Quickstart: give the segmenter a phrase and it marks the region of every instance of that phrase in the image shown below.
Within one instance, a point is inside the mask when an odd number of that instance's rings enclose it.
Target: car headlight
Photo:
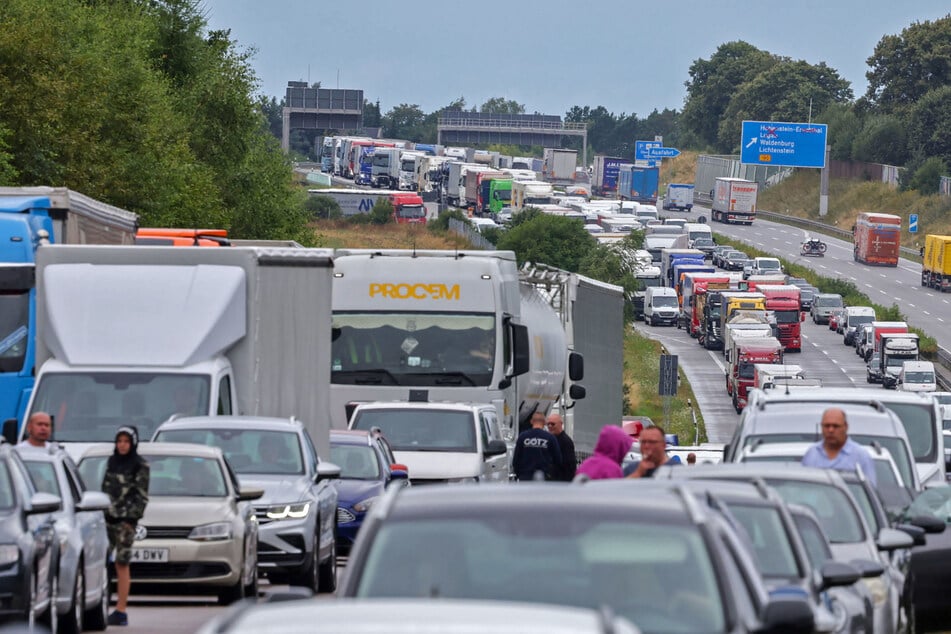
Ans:
[[[6,545],[0,545],[0,565],[7,565],[15,563],[19,560],[20,551],[18,546],[13,544],[8,544]]]
[[[228,540],[233,538],[233,528],[230,522],[218,522],[194,527],[187,538],[199,541],[215,541]]]
[[[870,593],[875,609],[881,606],[886,602],[888,595],[888,589],[883,575],[878,577],[870,578],[866,578],[862,580],[865,584]]]
[[[268,519],[274,520],[299,519],[307,517],[310,506],[310,502],[287,504],[277,504],[269,506],[266,515]]]
[[[353,507],[357,512],[367,512],[371,507],[379,498],[379,496],[373,496],[360,501],[354,504]]]

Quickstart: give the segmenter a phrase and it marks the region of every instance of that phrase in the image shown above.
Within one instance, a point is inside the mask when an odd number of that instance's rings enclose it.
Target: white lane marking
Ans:
[[[923,314],[930,316],[930,313],[927,311],[922,311]]]
[[[943,322],[945,321],[941,318],[939,317],[935,318],[940,322],[944,323]]]
[[[857,281],[857,278],[853,276],[849,276],[849,280],[850,279],[853,281]]]
[[[885,290],[880,290],[879,292],[882,294],[887,294]]]
[[[888,277],[884,274],[880,274],[880,277],[884,278]]]
[[[790,241],[785,241],[783,242],[787,245],[791,245],[794,244]]]
[[[708,353],[713,360],[723,373],[727,370],[726,369],[724,365],[717,357],[714,353],[713,351],[708,351]]]
[[[836,270],[834,271],[833,272],[837,275],[841,275],[839,276],[843,275],[840,271]]]
[[[865,283],[865,286],[869,288],[873,288],[873,286],[871,284]]]
[[[945,299],[942,301],[947,304],[950,303],[949,300]]]
[[[909,303],[908,306],[912,308],[916,308],[917,307],[913,304]]]

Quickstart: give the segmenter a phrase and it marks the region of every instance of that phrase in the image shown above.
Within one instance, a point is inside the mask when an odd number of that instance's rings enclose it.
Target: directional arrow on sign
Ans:
[[[678,149],[665,147],[651,147],[647,149],[647,154],[648,158],[671,158],[679,156],[680,152]]]
[[[750,141],[750,142],[744,147],[749,148],[756,143],[757,143],[758,139],[757,137],[753,137]]]

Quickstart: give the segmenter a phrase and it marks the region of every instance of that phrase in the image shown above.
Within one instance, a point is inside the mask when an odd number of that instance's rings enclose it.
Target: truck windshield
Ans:
[[[426,211],[424,206],[420,204],[411,204],[409,205],[399,205],[397,215],[401,218],[424,218],[426,215]]]
[[[775,311],[774,313],[777,324],[792,324],[800,322],[800,315],[799,311]]]
[[[935,382],[935,375],[930,372],[909,372],[905,374],[904,383],[922,383],[926,384]]]
[[[495,316],[490,314],[440,313],[334,313],[333,322],[332,363],[331,382],[335,384],[438,386],[461,386],[465,387],[488,386],[491,382],[495,365],[496,333]]]
[[[642,288],[653,287],[658,287],[663,285],[660,277],[659,276],[655,277],[639,277],[637,278]]]
[[[29,334],[29,302],[30,296],[28,288],[27,290],[0,293],[0,372],[17,372],[23,369]]]
[[[394,451],[475,452],[477,449],[473,414],[467,411],[435,410],[413,408],[404,410],[396,409],[369,409],[357,412],[351,429],[370,430],[375,427],[380,428]]]
[[[738,367],[738,377],[741,379],[745,379],[750,380],[754,378],[755,367],[753,363],[745,362],[741,362]]]
[[[372,156],[372,165],[378,167],[388,168],[390,164],[390,158],[388,154],[382,154],[374,153]]]
[[[495,198],[498,200],[507,201],[511,200],[511,189],[495,189]]]
[[[60,442],[112,442],[117,428],[123,424],[136,424],[141,439],[150,439],[157,425],[174,414],[184,416],[207,415],[209,411],[209,377],[205,375],[111,372],[72,372],[68,373],[47,373],[40,378],[30,412],[47,411],[54,419],[53,439]]]
[[[401,171],[410,172],[415,172],[415,160],[405,160],[401,162],[401,168],[400,166]]]

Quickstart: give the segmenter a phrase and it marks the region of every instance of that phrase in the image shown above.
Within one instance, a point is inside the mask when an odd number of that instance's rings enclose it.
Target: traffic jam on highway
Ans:
[[[385,195],[457,187],[454,203],[498,221],[529,206],[581,220],[604,243],[643,229],[644,250],[623,254],[643,286],[630,298],[619,287],[541,264],[519,267],[513,252],[328,249],[232,241],[213,233],[139,229],[134,215],[63,188],[0,188],[0,225],[18,246],[5,252],[2,355],[4,442],[0,444],[0,505],[14,520],[0,527],[5,617],[79,632],[137,623],[142,596],[207,596],[221,606],[193,624],[201,632],[318,631],[346,631],[347,625],[458,628],[476,623],[534,623],[546,631],[691,632],[917,632],[951,623],[951,539],[946,434],[951,433],[951,393],[937,391],[939,376],[907,322],[878,320],[873,306],[855,306],[785,273],[779,257],[752,257],[715,241],[706,213],[740,240],[762,239],[769,223],[756,218],[757,182],[718,176],[708,210],[693,203],[693,185],[671,184],[658,212],[658,171],[596,156],[591,178],[559,149],[540,163],[471,152],[454,158],[443,148],[388,153],[386,162],[426,178],[408,185],[401,172],[375,178],[384,161],[355,140],[330,138],[330,172],[341,157],[341,176],[384,188]],[[624,305],[630,299],[642,323],[635,327],[680,350],[685,372],[717,377],[693,383],[711,444],[673,448],[659,424],[621,425]],[[803,239],[775,256],[833,264],[842,250],[858,274],[870,264],[899,265],[896,223],[881,214],[861,215],[848,251],[834,240]],[[937,299],[951,278],[935,266],[951,238],[927,237],[920,287]],[[506,179],[466,163],[479,155]]]

